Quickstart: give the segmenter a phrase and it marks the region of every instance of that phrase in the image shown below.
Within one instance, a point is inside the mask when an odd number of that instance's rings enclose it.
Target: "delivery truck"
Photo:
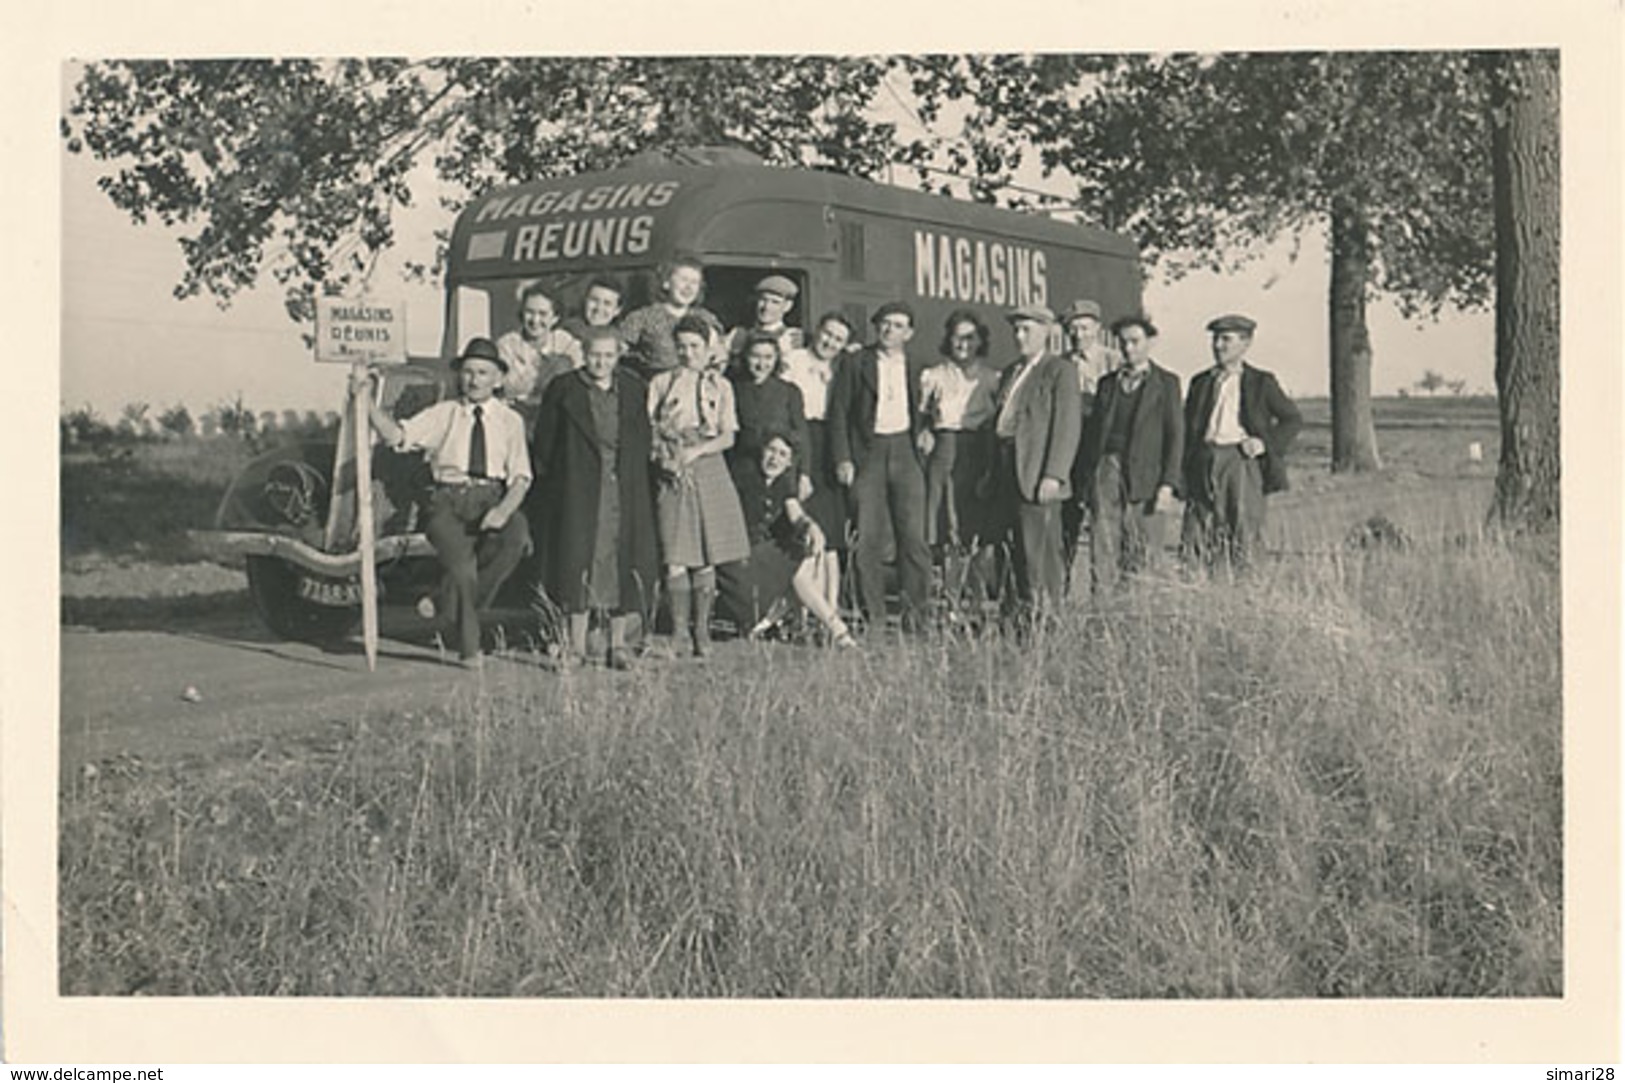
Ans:
[[[788,323],[807,329],[825,312],[840,311],[863,335],[871,313],[887,301],[904,300],[916,311],[915,350],[931,351],[949,311],[969,307],[997,330],[990,362],[999,366],[1015,356],[1001,316],[1012,308],[1035,304],[1060,308],[1081,297],[1098,301],[1107,320],[1140,310],[1141,277],[1137,251],[1130,241],[1107,230],[817,170],[778,168],[732,153],[698,152],[638,159],[606,172],[543,179],[490,191],[470,201],[454,222],[446,266],[442,356],[385,369],[382,400],[398,419],[456,392],[448,363],[472,336],[496,337],[518,326],[519,293],[539,282],[568,313],[578,308],[592,279],[608,275],[621,286],[623,312],[656,298],[661,266],[677,254],[697,255],[705,262],[705,305],[729,327],[750,324],[754,284],[769,273],[788,276],[800,290]],[[346,635],[359,617],[359,561],[354,524],[354,481],[332,442],[277,449],[249,464],[229,488],[212,530],[196,534],[206,552],[245,557],[252,597],[267,626],[283,637],[322,640]],[[429,480],[420,458],[381,451],[375,462],[376,556],[383,599],[407,601],[433,583],[432,549],[419,530],[419,504]]]

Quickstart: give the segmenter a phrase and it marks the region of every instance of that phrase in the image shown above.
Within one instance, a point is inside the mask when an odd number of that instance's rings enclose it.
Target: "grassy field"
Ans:
[[[883,642],[858,655],[735,643],[714,662],[556,676],[518,658],[416,710],[366,715],[291,737],[226,739],[209,754],[161,764],[119,757],[64,775],[61,794],[60,959],[64,994],[895,997],[1557,996],[1562,990],[1562,710],[1558,556],[1553,545],[1498,540],[1440,514],[1428,463],[1480,489],[1454,427],[1394,474],[1346,487],[1304,472],[1294,535],[1316,551],[1286,555],[1241,582],[1148,581],[1102,605],[1079,605],[1028,641],[942,637]],[[1373,509],[1408,524],[1409,548],[1342,546],[1344,529]]]

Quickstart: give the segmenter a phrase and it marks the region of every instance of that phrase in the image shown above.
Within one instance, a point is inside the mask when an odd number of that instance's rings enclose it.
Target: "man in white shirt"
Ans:
[[[1192,378],[1185,404],[1185,444],[1184,465],[1186,508],[1180,547],[1185,557],[1210,564],[1221,559],[1238,568],[1246,566],[1259,543],[1265,517],[1265,496],[1288,487],[1284,458],[1301,426],[1301,414],[1272,374],[1246,363],[1257,323],[1244,315],[1228,314],[1208,322],[1215,365]]]
[[[498,589],[519,564],[530,544],[527,519],[518,513],[532,476],[524,423],[519,413],[494,396],[508,369],[496,345],[486,338],[473,338],[453,363],[461,395],[435,404],[398,423],[384,411],[371,393],[371,371],[352,377],[352,392],[367,395],[371,423],[385,443],[399,450],[421,450],[428,457],[435,485],[425,515],[424,530],[444,570],[441,598],[455,621],[460,660],[465,667],[479,668],[482,659],[478,608],[490,605]]]
[[[870,628],[883,627],[886,617],[883,561],[886,539],[884,523],[889,520],[895,545],[902,600],[902,622],[905,629],[919,628],[926,614],[930,577],[930,555],[926,540],[926,477],[917,442],[925,427],[919,382],[925,366],[904,351],[914,326],[913,310],[901,302],[886,302],[872,317],[877,340],[838,367],[829,395],[828,426],[837,480],[855,496],[858,534],[854,559],[860,593]]]

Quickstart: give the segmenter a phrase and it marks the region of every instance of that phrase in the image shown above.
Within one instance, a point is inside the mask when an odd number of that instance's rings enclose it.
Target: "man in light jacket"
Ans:
[[[1007,314],[1018,344],[1019,358],[1004,370],[999,391],[992,493],[1002,512],[1016,592],[1014,600],[1027,613],[1053,608],[1065,597],[1066,567],[1062,534],[1062,506],[1072,493],[1071,474],[1082,434],[1082,404],[1075,367],[1048,348],[1056,317],[1046,306],[1030,304]]]

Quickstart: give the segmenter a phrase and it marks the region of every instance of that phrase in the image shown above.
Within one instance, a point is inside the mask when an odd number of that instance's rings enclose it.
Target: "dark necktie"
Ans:
[[[468,475],[472,478],[482,478],[486,476],[486,442],[482,406],[476,405],[473,409],[474,418],[472,427],[468,460]]]

